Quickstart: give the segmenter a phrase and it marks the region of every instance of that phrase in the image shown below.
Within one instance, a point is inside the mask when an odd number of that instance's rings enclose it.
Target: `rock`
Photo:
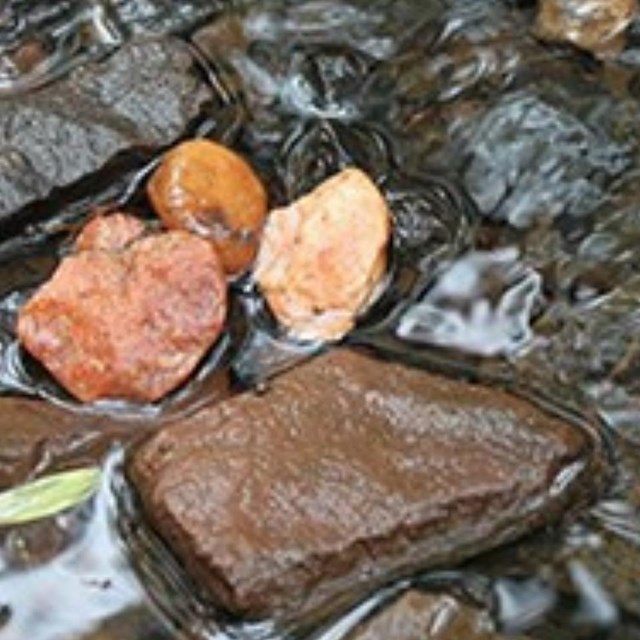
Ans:
[[[267,196],[263,185],[251,167],[237,154],[221,145],[205,140],[193,140],[181,144],[168,153],[150,179],[147,189],[155,210],[169,229],[181,229],[195,233],[211,240],[220,254],[223,265],[228,274],[237,274],[247,269],[255,257],[261,231],[267,211]]]
[[[125,439],[131,429],[107,419],[71,413],[47,403],[25,398],[1,397],[0,402],[0,490],[24,481],[35,474],[63,465],[74,466],[96,464],[112,445],[114,438]]]
[[[486,612],[466,606],[451,596],[426,593],[414,590],[408,592],[358,627],[344,640],[483,640],[505,640],[495,632],[495,625]]]
[[[226,313],[226,282],[215,247],[207,241],[182,230],[140,237],[140,226],[122,213],[111,216],[95,218],[81,234],[76,243],[82,248],[63,260],[50,280],[42,286],[20,311],[17,330],[19,339],[26,349],[47,368],[72,395],[85,402],[103,399],[125,399],[137,401],[156,401],[179,386],[193,370],[221,333]]]
[[[592,439],[581,430],[503,392],[448,379],[338,349],[277,378],[263,395],[243,394],[164,428],[133,455],[129,470],[151,524],[179,558],[181,564],[211,600],[233,613],[250,617],[300,615],[369,593],[390,580],[434,565],[451,564],[515,538],[557,518],[566,507],[579,504],[597,477]]]
[[[631,161],[628,149],[610,139],[606,130],[593,123],[586,124],[564,107],[561,101],[568,98],[559,87],[545,96],[526,91],[507,94],[486,114],[476,119],[469,129],[459,129],[464,142],[458,146],[457,152],[464,161],[463,175],[465,184],[482,212],[491,217],[507,221],[517,228],[530,227],[537,221],[568,215],[577,218],[586,218],[605,200],[610,183],[629,166]]]
[[[638,7],[637,0],[541,0],[536,25],[537,34],[543,39],[554,42],[566,42],[600,56],[616,53],[624,46],[625,32],[637,13]]]
[[[25,95],[0,101],[0,224],[15,219],[23,208],[75,184],[81,179],[102,169],[108,162],[129,151],[155,149],[173,143],[201,113],[215,96],[199,73],[188,45],[176,38],[134,40],[103,61],[90,63],[77,68],[61,81]]]
[[[144,222],[138,218],[120,213],[114,213],[107,218],[102,216],[94,218],[83,228],[76,238],[73,246],[75,251],[95,251],[116,252],[124,250],[127,246],[143,236],[146,230]]]
[[[358,315],[370,302],[385,273],[387,264],[387,248],[390,237],[390,214],[385,200],[372,181],[360,169],[346,169],[324,182],[312,192],[285,208],[272,211],[268,218],[256,263],[255,278],[275,316],[293,336],[303,339],[338,340],[352,328]]]

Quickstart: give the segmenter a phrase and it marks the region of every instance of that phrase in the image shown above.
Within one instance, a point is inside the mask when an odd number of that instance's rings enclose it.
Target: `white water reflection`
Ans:
[[[107,3],[97,0],[84,1],[68,0],[53,3],[16,0],[9,0],[0,4],[0,96],[24,92],[41,86],[68,70],[71,66],[102,55],[122,44],[123,34]]]
[[[512,355],[529,344],[533,337],[530,322],[534,306],[540,295],[542,279],[538,273],[519,262],[517,248],[507,248],[491,252],[472,252],[453,262],[447,267],[418,303],[410,308],[401,319],[397,331],[399,337],[414,342],[449,347],[484,356]]]
[[[28,567],[12,567],[11,553],[5,544],[0,557],[0,608],[5,612],[6,622],[0,626],[0,640],[68,640],[93,631],[107,619],[141,603],[144,598],[136,580],[128,567],[125,556],[114,533],[111,515],[113,504],[108,484],[110,474],[107,468],[99,493],[94,498],[90,520],[78,538],[69,542],[62,552],[43,562],[28,563]],[[82,515],[78,512],[70,512],[56,517],[55,524],[64,530]],[[50,532],[52,520],[43,520],[40,524]]]

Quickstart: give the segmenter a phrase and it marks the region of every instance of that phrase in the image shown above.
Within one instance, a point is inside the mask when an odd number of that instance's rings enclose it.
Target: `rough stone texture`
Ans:
[[[386,271],[387,263],[387,248],[391,234],[390,212],[382,194],[368,176],[357,168],[347,168],[326,180],[315,189],[287,207],[273,210],[267,219],[255,267],[255,279],[266,298],[273,313],[292,335],[304,339],[338,340],[350,331],[359,315],[371,301]]]
[[[67,186],[98,170],[117,154],[133,148],[155,148],[173,143],[213,96],[211,89],[196,72],[189,47],[181,40],[168,38],[134,40],[103,61],[90,63],[78,68],[61,81],[24,96],[0,100],[0,223],[35,201],[47,197],[54,188]]]
[[[72,395],[85,402],[103,399],[127,399],[137,401],[156,401],[180,385],[190,374],[221,333],[226,314],[226,280],[215,247],[208,241],[184,231],[171,231],[142,237],[143,225],[123,214],[94,218],[79,236],[76,243],[82,248],[63,260],[53,275],[20,310],[17,327],[18,338],[30,353],[41,362]]]
[[[449,380],[396,364],[379,362],[349,351],[337,350],[279,377],[264,395],[244,394],[163,429],[134,455],[130,471],[151,522],[197,582],[216,601],[234,613],[256,616],[318,610],[342,596],[366,593],[388,579],[423,567],[454,562],[512,539],[556,517],[568,503],[576,505],[576,490],[586,491],[595,474],[584,471],[591,445],[582,431],[500,391]]]

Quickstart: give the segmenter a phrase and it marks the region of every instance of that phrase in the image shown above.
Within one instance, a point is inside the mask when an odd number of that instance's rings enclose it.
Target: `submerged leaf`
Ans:
[[[63,472],[39,479],[30,483],[13,488],[0,494],[0,526],[22,524],[54,515],[79,504],[91,496],[97,487],[100,476],[100,470],[95,467]]]

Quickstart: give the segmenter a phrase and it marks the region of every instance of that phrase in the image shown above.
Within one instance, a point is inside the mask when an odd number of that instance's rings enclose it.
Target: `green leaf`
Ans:
[[[22,524],[54,515],[79,504],[90,497],[96,490],[100,476],[100,470],[95,467],[64,472],[41,478],[30,483],[13,488],[0,494],[0,526]]]

